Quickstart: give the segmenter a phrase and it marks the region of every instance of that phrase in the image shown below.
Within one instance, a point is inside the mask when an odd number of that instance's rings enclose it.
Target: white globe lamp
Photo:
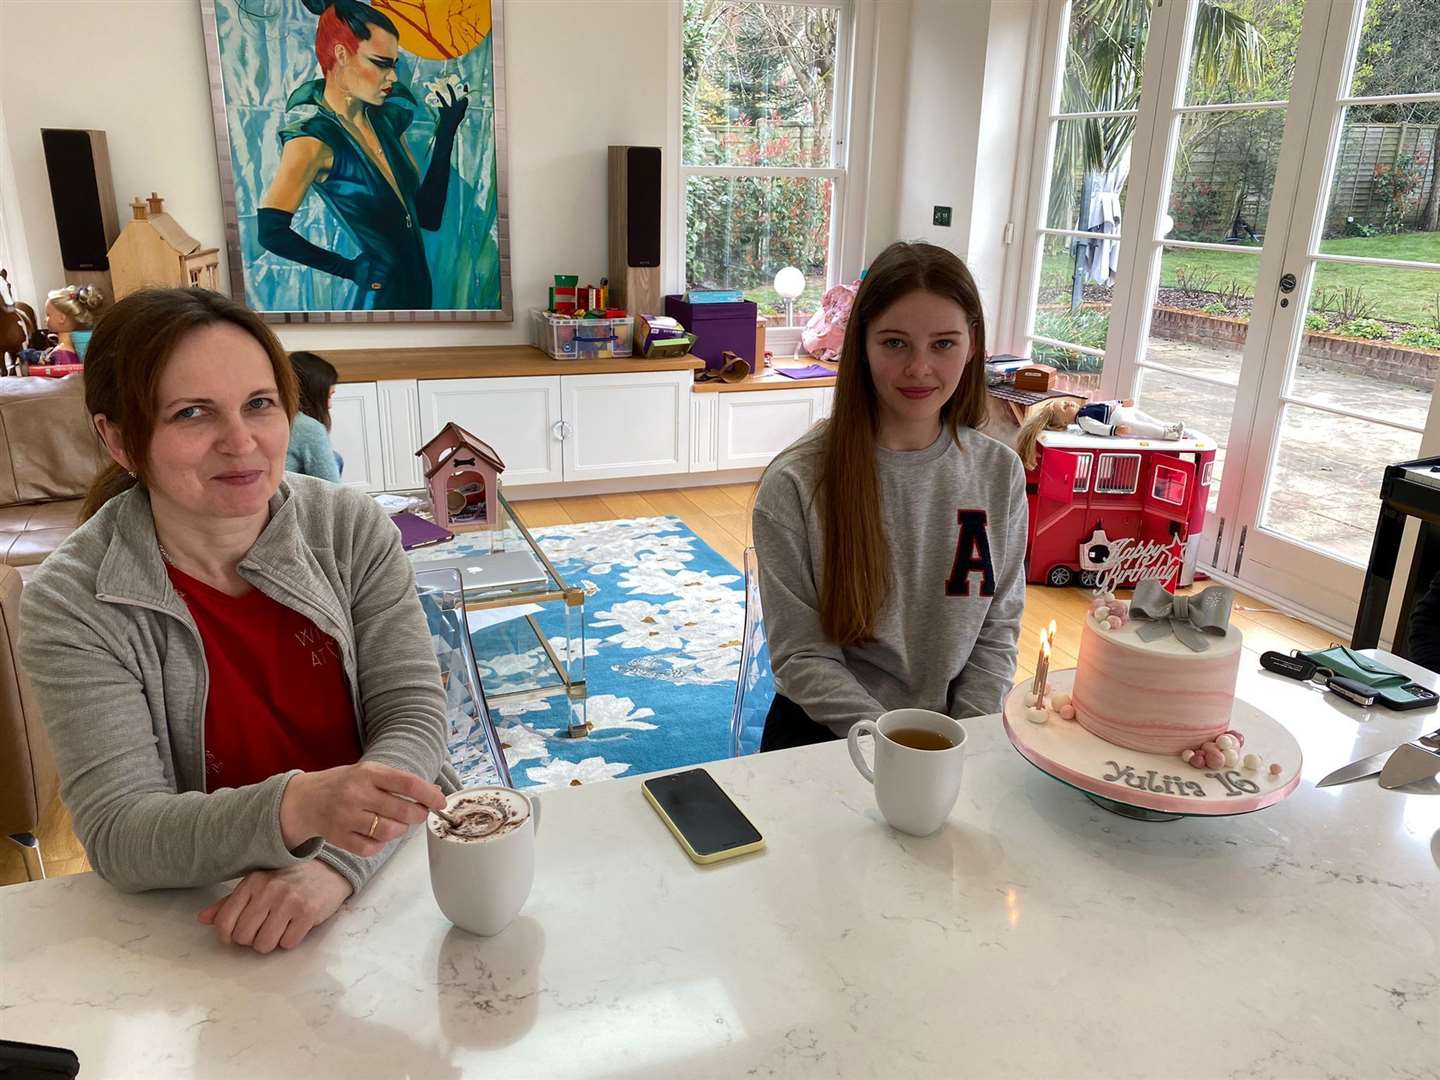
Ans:
[[[794,327],[793,309],[795,300],[801,296],[805,289],[805,279],[801,270],[793,266],[786,266],[777,273],[774,279],[774,288],[779,297],[785,301],[786,309],[786,326]]]

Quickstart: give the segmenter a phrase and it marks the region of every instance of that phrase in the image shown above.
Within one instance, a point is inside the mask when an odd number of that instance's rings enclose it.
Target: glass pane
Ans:
[[[1128,186],[1130,150],[1134,132],[1134,117],[1057,121],[1046,220],[1049,228],[1119,233]]]
[[[1342,417],[1288,404],[1283,414],[1276,457],[1270,473],[1261,521],[1266,529],[1360,565],[1367,562],[1379,508],[1379,491],[1385,466],[1419,456],[1420,434],[1359,420]]]
[[[1440,92],[1440,64],[1435,60],[1440,53],[1440,17],[1432,0],[1368,0],[1363,21],[1360,45],[1352,81],[1351,97]]]
[[[1168,235],[1171,239],[1254,246],[1261,243],[1266,227],[1284,127],[1285,112],[1279,108],[1192,114],[1182,118],[1169,204],[1169,215],[1174,223]]]
[[[1166,248],[1162,255],[1160,284],[1151,315],[1144,358],[1166,366],[1238,384],[1259,266],[1258,253],[1199,251]]]
[[[828,167],[832,164],[831,141],[839,8],[777,5],[736,0],[685,0],[682,61],[683,163],[692,165]]]
[[[1406,260],[1440,262],[1440,184],[1436,183],[1436,163],[1440,156],[1440,102],[1414,104],[1354,107],[1346,109],[1324,225],[1320,250],[1327,253]],[[1440,32],[1435,47],[1440,50]]]
[[[1304,0],[1215,0],[1194,6],[1196,16],[1185,102],[1192,105],[1288,100],[1293,79],[1296,52],[1305,8]]]
[[[1139,88],[1150,21],[1150,3],[1115,3],[1111,0],[1073,0],[1071,5],[1065,73],[1061,93],[1061,113],[1138,109]]]
[[[1305,328],[1290,379],[1290,395],[1366,414],[1378,420],[1425,426],[1436,370],[1440,365],[1440,272],[1403,271],[1320,263],[1305,314]],[[1414,315],[1427,294],[1433,310]]]
[[[1138,406],[1157,419],[1167,422],[1181,421],[1192,435],[1202,435],[1215,442],[1217,449],[1210,486],[1209,509],[1213,513],[1217,504],[1236,393],[1231,389],[1148,368],[1142,368],[1136,399]]]
[[[1037,342],[1031,342],[1030,357],[1037,362],[1053,366],[1058,370],[1054,389],[1072,391],[1090,396],[1098,392],[1103,358]]]
[[[1103,350],[1106,346],[1114,284],[1101,284],[1091,278],[1092,261],[1088,242],[1076,243],[1069,238],[1047,236],[1042,238],[1042,259],[1034,329],[1035,333],[1074,345]],[[1095,372],[1100,371],[1100,357],[1089,357]]]
[[[692,177],[687,180],[686,287],[740,289],[759,306],[759,313],[784,323],[785,305],[773,286],[775,274],[787,265],[799,268],[805,276],[805,289],[795,304],[795,319],[808,318],[816,309],[827,282],[832,184],[827,178]]]

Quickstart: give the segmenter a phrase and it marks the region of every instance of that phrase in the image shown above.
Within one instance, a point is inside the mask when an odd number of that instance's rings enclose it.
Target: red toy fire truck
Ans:
[[[1183,440],[1174,441],[1094,436],[1071,429],[1065,432],[1043,432],[1039,437],[1036,467],[1026,474],[1030,518],[1027,551],[1027,582],[1034,584],[1091,586],[1112,561],[1114,541],[1125,539],[1135,545],[1173,546],[1184,552],[1171,586],[1193,583],[1200,537],[1204,530],[1216,452],[1215,440],[1189,431]],[[1134,585],[1123,577],[1116,585]]]

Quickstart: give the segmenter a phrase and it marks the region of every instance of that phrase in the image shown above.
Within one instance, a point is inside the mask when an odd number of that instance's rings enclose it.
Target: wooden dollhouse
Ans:
[[[152,192],[148,200],[135,199],[131,204],[133,219],[124,228],[108,252],[115,300],[146,287],[199,287],[215,291],[219,288],[218,272],[219,258],[218,248],[202,248],[200,241],[191,236],[164,210],[162,197]]]
[[[430,496],[435,524],[453,532],[491,528],[499,521],[498,481],[505,467],[497,453],[485,443],[452,422],[448,424],[416,453],[424,462],[425,483]]]
[[[1216,441],[1193,431],[1179,441],[1094,436],[1072,428],[1064,432],[1048,431],[1039,436],[1036,466],[1026,474],[1030,518],[1027,548],[1027,582],[1034,584],[1092,586],[1118,553],[1117,540],[1126,540],[1132,549],[1138,544],[1184,551],[1170,586],[1192,584],[1207,513],[1216,456]],[[1119,586],[1133,585],[1133,581],[1121,580]]]

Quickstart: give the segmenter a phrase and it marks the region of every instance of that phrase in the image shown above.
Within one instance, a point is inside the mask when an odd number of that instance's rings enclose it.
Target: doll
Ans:
[[[104,301],[103,294],[94,286],[67,286],[48,293],[45,311],[47,328],[57,337],[58,343],[50,354],[48,362],[56,364],[82,362],[94,321]]]
[[[1160,421],[1139,410],[1132,399],[1095,402],[1086,402],[1074,397],[1056,397],[1041,402],[1030,411],[1017,438],[1016,450],[1027,471],[1035,468],[1039,434],[1045,430],[1063,431],[1076,424],[1086,433],[1103,436],[1132,437],[1171,441],[1183,438],[1183,424]]]

